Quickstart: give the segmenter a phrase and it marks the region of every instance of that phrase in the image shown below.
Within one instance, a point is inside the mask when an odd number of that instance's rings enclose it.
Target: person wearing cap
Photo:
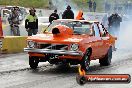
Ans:
[[[33,8],[32,7],[29,11],[30,14],[26,17],[25,24],[26,31],[28,32],[28,36],[36,35],[38,31],[38,18],[36,14],[35,15],[36,10]]]
[[[74,19],[74,15],[73,11],[72,11],[70,6],[68,5],[66,9],[63,13],[62,15],[62,19]]]
[[[78,13],[77,18],[76,16],[76,20],[85,20],[83,16],[83,11],[81,9]]]
[[[18,7],[14,7],[11,9],[11,13],[9,15],[8,20],[10,25],[11,31],[12,32],[14,36],[20,36],[19,24],[20,24],[19,13],[18,9],[19,11]]]
[[[55,20],[59,19],[59,15],[57,14],[57,10],[53,10],[55,11],[49,16],[49,21],[51,24],[53,20]]]

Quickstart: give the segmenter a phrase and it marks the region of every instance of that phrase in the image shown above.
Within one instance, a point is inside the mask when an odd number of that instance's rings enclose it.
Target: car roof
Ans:
[[[96,23],[100,21],[94,20],[82,20],[70,19],[59,19],[54,21],[61,22],[61,21],[68,22],[72,22],[76,21],[83,22]]]

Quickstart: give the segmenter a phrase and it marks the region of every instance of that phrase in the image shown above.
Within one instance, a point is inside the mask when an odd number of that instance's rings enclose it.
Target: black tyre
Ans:
[[[105,57],[101,59],[99,59],[99,62],[101,66],[107,66],[111,64],[112,54],[112,47],[110,47]]]
[[[81,64],[81,69],[86,70],[84,71],[88,71],[89,70],[90,62],[91,51],[89,50],[87,50],[83,57]]]
[[[29,57],[29,64],[32,69],[36,69],[38,65],[39,61],[38,58],[33,57]]]
[[[70,63],[62,63],[58,65],[58,68],[63,69],[69,69],[70,67]]]
[[[64,68],[70,68],[70,63],[65,63],[61,66]]]

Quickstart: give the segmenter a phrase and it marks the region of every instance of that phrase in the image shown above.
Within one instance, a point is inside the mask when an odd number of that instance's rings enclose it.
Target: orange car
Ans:
[[[69,63],[72,65],[74,65],[81,64],[81,65],[84,70],[88,70],[89,69],[90,61],[92,60],[99,59],[99,63],[102,65],[110,65],[112,56],[112,50],[115,44],[115,42],[116,38],[115,38],[109,34],[107,30],[104,27],[104,26],[97,21],[78,20],[74,20],[68,19],[69,20],[64,19],[60,19],[55,21],[50,25],[48,27],[44,32],[44,33],[28,37],[27,42],[27,48],[24,48],[24,51],[28,52],[29,56],[29,64],[31,68],[36,69],[38,65],[39,62],[44,62],[48,61],[50,64]]]

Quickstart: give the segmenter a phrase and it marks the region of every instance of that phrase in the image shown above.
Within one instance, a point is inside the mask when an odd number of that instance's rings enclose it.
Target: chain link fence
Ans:
[[[121,2],[117,1],[119,2],[116,1],[114,2],[110,2],[112,3],[106,2],[105,1],[104,8],[104,12],[110,13],[114,13],[123,14],[121,15],[126,14],[132,14],[132,2],[128,1],[129,2]]]

